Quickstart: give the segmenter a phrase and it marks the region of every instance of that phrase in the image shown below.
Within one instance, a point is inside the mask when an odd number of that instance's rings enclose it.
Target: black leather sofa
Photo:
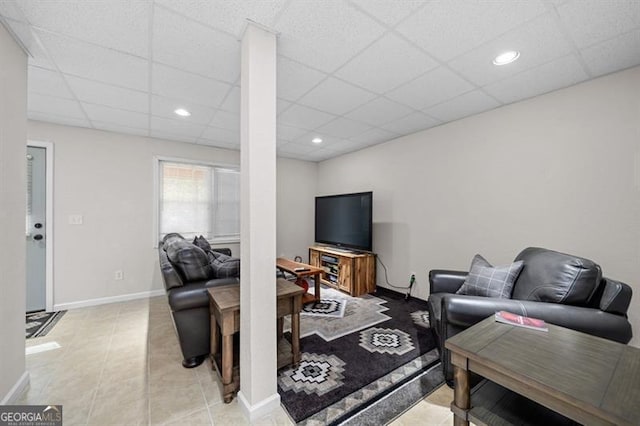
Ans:
[[[430,292],[428,307],[433,328],[436,333],[445,377],[448,383],[452,383],[453,373],[449,351],[444,348],[445,340],[501,310],[541,319],[547,322],[625,344],[632,339],[632,330],[626,314],[632,295],[632,290],[627,284],[602,277],[600,266],[590,260],[541,248],[531,247],[523,250],[514,261],[523,261],[523,266],[514,284],[511,298],[496,298],[456,294],[467,278],[468,272],[445,270],[431,270],[429,274]]]
[[[162,276],[183,356],[182,365],[187,368],[197,367],[205,360],[210,351],[210,320],[208,295],[206,288],[239,283],[240,260],[231,256],[231,249],[212,249],[204,238],[195,239],[197,245],[186,240],[180,234],[168,234],[159,246],[159,261]]]

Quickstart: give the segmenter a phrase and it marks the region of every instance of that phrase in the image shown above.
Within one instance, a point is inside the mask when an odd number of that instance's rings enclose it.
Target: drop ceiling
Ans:
[[[402,136],[640,64],[640,0],[477,1],[473,0],[422,1],[378,0],[92,0],[0,0],[0,19],[28,51],[28,117],[36,120],[239,150],[240,70],[240,40],[248,18],[278,32],[277,129],[277,155],[317,162]],[[493,65],[492,59],[507,49],[521,52],[518,62],[499,67]],[[180,106],[193,114],[183,119],[172,112]],[[320,145],[310,142],[315,136],[324,139]]]

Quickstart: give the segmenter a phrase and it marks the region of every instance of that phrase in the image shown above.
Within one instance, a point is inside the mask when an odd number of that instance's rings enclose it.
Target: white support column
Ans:
[[[280,398],[277,392],[276,292],[275,264],[276,254],[276,34],[249,22],[242,40],[241,61],[241,260],[240,387],[238,401],[246,417],[251,421],[269,413],[280,405]]]

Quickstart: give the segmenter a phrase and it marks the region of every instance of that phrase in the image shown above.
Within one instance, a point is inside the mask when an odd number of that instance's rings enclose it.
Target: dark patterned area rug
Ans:
[[[298,367],[280,370],[278,377],[278,388],[282,403],[293,420],[298,424],[315,425],[337,424],[345,421],[350,422],[363,412],[394,393],[403,386],[430,372],[428,385],[421,385],[419,394],[414,401],[404,400],[402,404],[392,404],[384,408],[386,417],[393,418],[442,383],[442,376],[433,367],[440,362],[432,331],[429,326],[426,302],[416,299],[405,300],[404,295],[379,288],[376,296],[368,295],[354,299],[334,290],[322,288],[322,297],[334,299],[344,298],[349,300],[343,318],[301,317],[301,345],[302,359]]]
[[[26,339],[45,336],[62,317],[66,311],[48,312],[40,311],[26,314]]]

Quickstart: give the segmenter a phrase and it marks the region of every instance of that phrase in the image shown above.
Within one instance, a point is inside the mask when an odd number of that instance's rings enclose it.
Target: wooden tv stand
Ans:
[[[340,290],[346,292],[355,297],[376,291],[376,256],[372,253],[355,253],[349,252],[339,249],[334,249],[330,247],[313,246],[309,248],[309,264],[322,269],[321,278],[321,282],[326,285]]]

